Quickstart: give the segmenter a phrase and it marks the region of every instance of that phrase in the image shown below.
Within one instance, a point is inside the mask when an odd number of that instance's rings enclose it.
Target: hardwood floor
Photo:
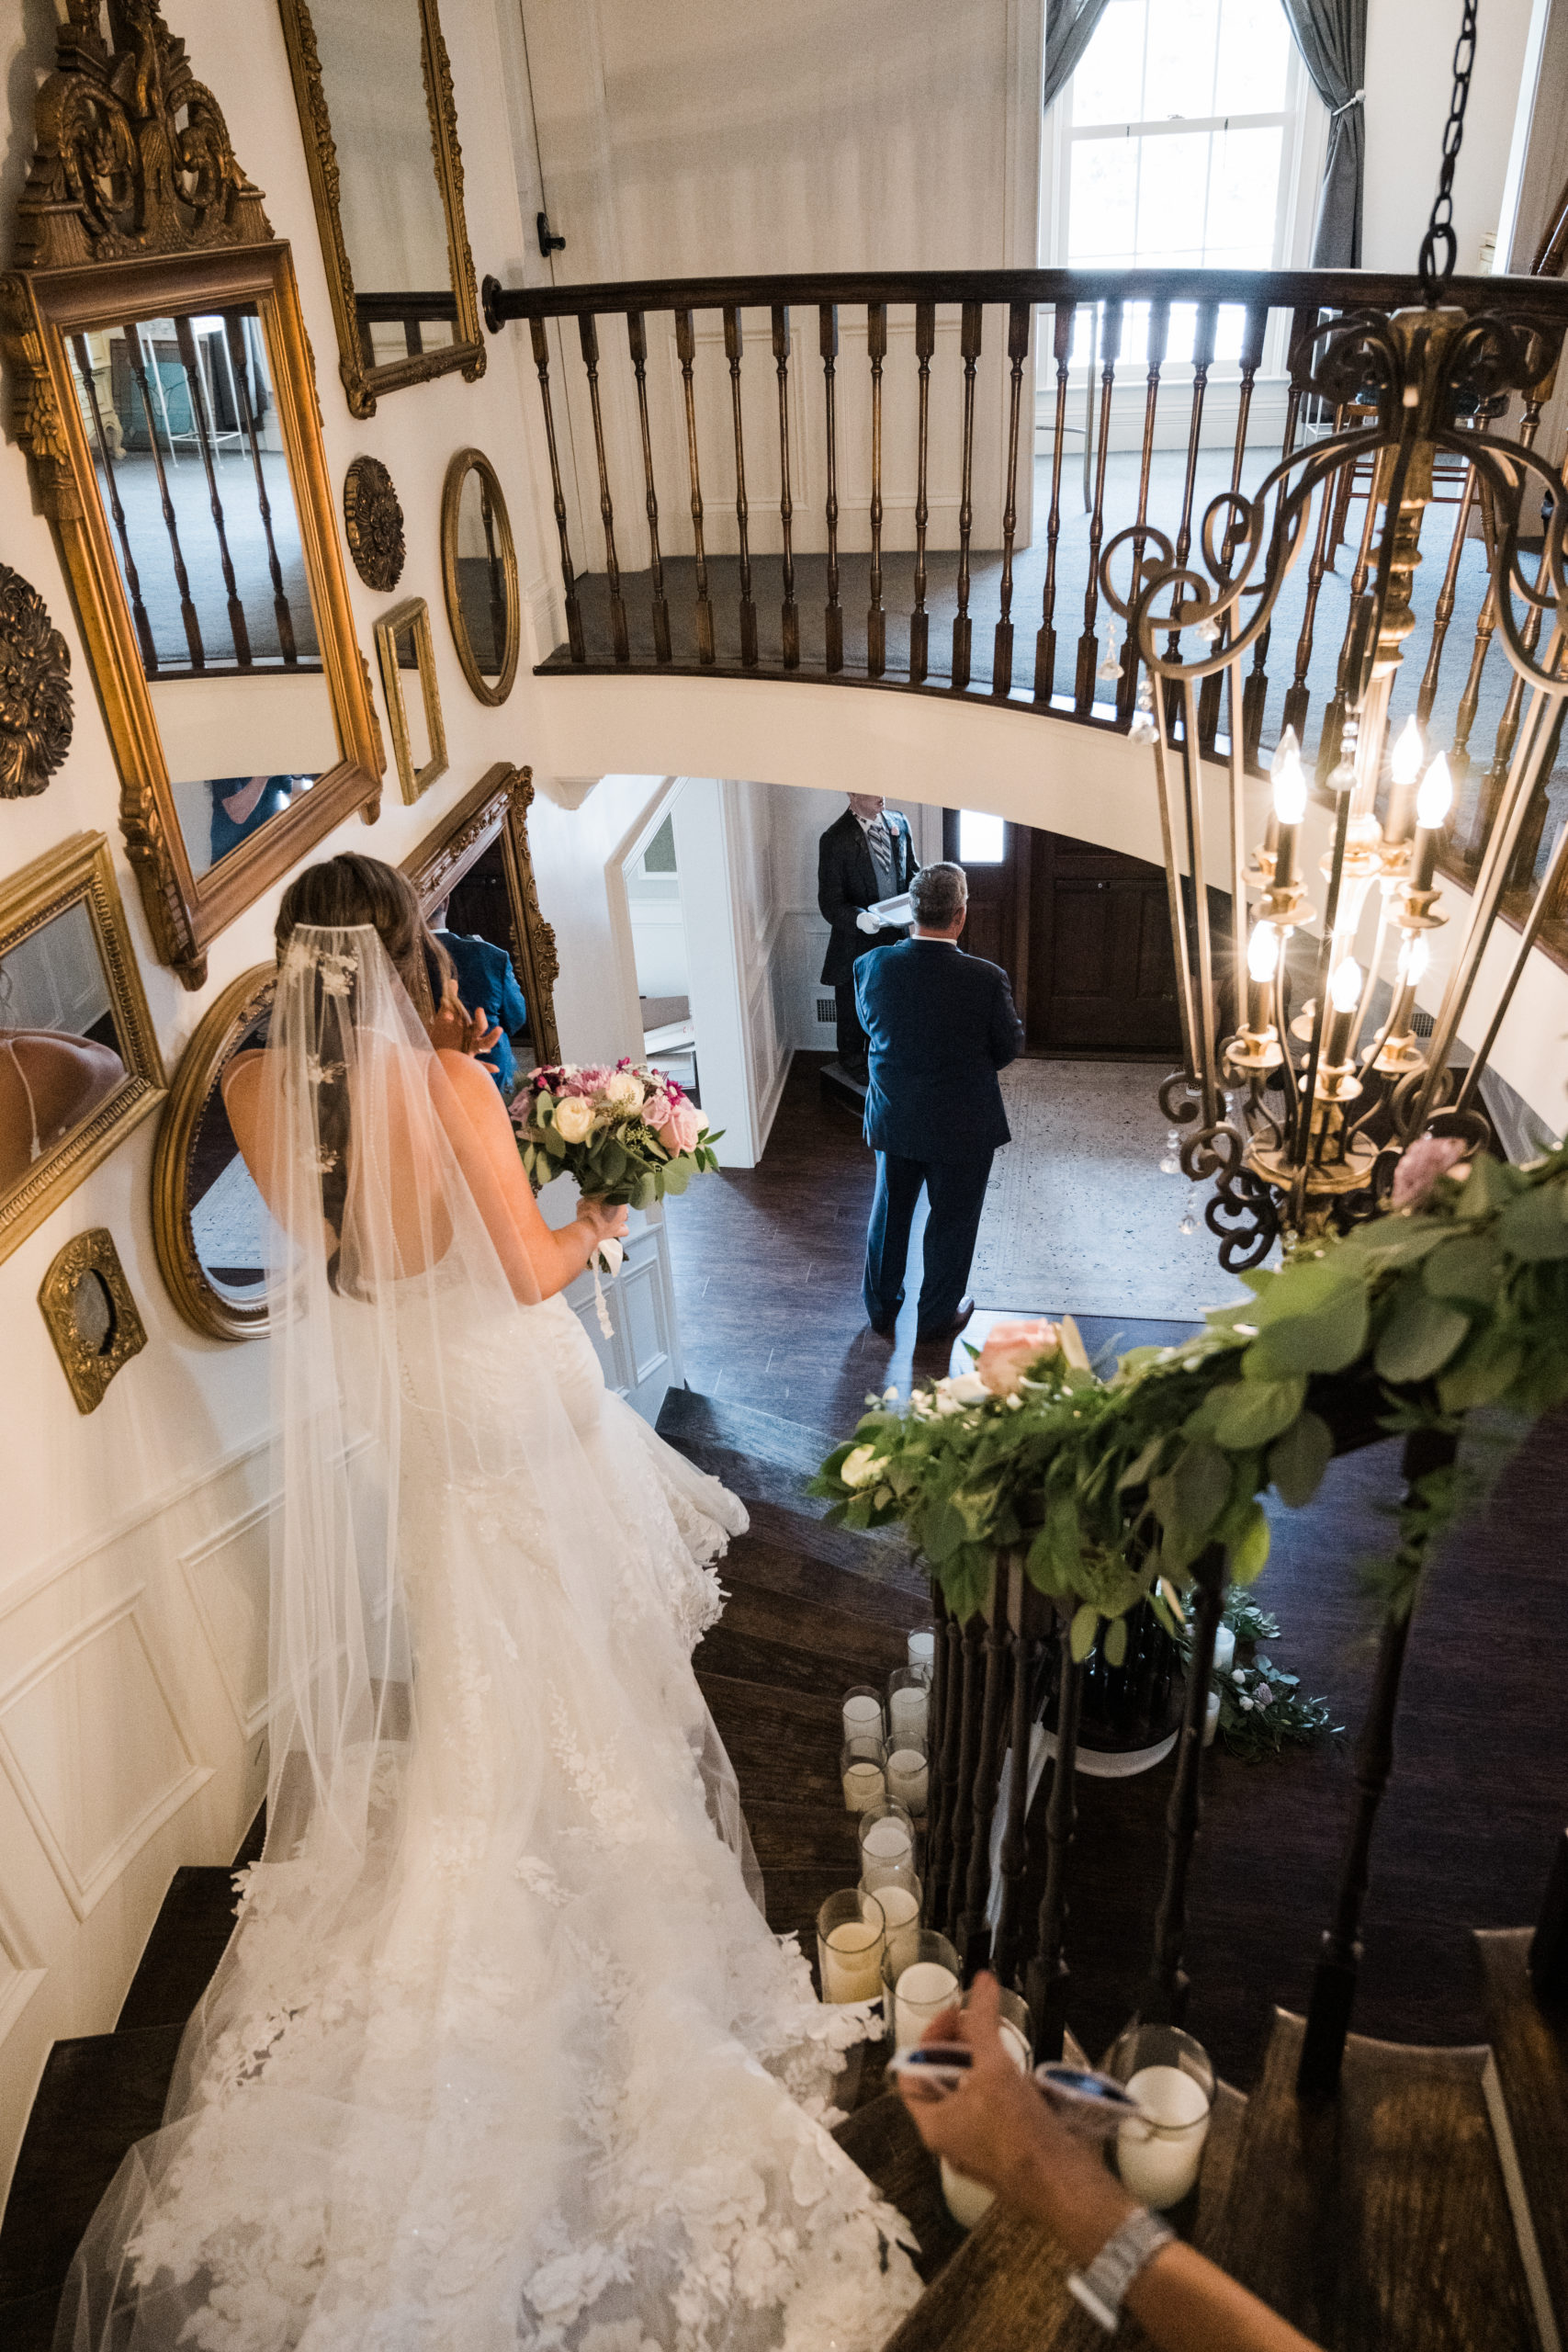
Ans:
[[[1533,1919],[1568,1799],[1568,1708],[1563,1708],[1561,1593],[1568,1416],[1540,1425],[1505,1470],[1492,1498],[1434,1564],[1411,1636],[1393,1775],[1375,1841],[1357,2030],[1399,2041],[1473,2042],[1485,2037],[1470,1930]],[[770,1146],[759,1169],[703,1180],[674,1207],[671,1238],[690,1387],[783,1416],[828,1439],[850,1430],[867,1390],[909,1383],[913,1310],[907,1304],[895,1342],[876,1340],[863,1320],[858,1282],[874,1165],[849,1117],[820,1103],[814,1057],[798,1055]],[[1353,1793],[1349,1738],[1252,1766],[1213,1751],[1191,1892],[1188,1962],[1193,1987],[1190,2022],[1230,2079],[1246,2087],[1260,2066],[1274,2004],[1301,2009],[1333,1893]],[[1355,1732],[1370,1680],[1376,1621],[1361,1591],[1361,1562],[1386,1547],[1398,1458],[1393,1442],[1337,1462],[1309,1510],[1273,1512],[1274,1551],[1257,1596],[1282,1623],[1274,1653]],[[1074,2030],[1095,2051],[1125,2021],[1144,1970],[1162,1860],[1168,1766],[1132,1781],[1080,1781],[1069,1934]],[[847,1679],[831,1644],[800,1631],[830,1700]],[[1089,1330],[1090,1341],[1143,1336],[1124,1319]],[[749,1537],[732,1554],[728,1581],[746,1579]],[[810,1570],[800,1565],[791,1590],[807,1599]],[[1040,1312],[1052,1302],[1021,1298],[1016,1310]]]

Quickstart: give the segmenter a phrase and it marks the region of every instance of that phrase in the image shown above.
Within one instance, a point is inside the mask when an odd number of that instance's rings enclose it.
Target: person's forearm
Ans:
[[[600,1234],[583,1220],[577,1218],[566,1226],[547,1230],[546,1249],[547,1263],[538,1269],[542,1296],[550,1297],[566,1289],[583,1272],[600,1244]]]

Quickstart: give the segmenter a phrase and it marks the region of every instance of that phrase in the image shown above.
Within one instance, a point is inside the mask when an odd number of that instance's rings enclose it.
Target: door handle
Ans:
[[[547,210],[540,210],[536,216],[536,232],[539,249],[542,257],[548,260],[553,251],[565,250],[566,241],[564,236],[552,233]]]

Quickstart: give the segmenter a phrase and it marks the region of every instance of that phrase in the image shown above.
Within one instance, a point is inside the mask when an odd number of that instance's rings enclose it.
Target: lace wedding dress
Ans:
[[[604,1385],[591,1344],[566,1306],[505,1276],[485,1223],[485,1179],[443,1100],[443,1079],[374,931],[299,931],[286,955],[272,1029],[272,1206],[287,1243],[271,1291],[281,1470],[273,1578],[271,1755],[267,1846],[244,1880],[237,1932],[186,2039],[164,2127],[127,2158],[76,2258],[56,2341],[72,2352],[874,2352],[919,2293],[903,2224],[823,2129],[835,2075],[863,2020],[815,2002],[802,1955],[766,1929],[732,1774],[690,1668],[692,1644],[722,1606],[714,1562],[746,1519],[735,1498],[673,1455]]]

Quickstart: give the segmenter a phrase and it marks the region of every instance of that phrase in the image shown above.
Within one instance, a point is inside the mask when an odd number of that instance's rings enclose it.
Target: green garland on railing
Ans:
[[[1146,1596],[1174,1628],[1199,1555],[1223,1545],[1229,1581],[1249,1585],[1268,1560],[1269,1526],[1258,1497],[1271,1487],[1288,1507],[1307,1503],[1334,1451],[1329,1419],[1369,1410],[1388,1432],[1459,1431],[1472,1409],[1492,1406],[1525,1423],[1568,1396],[1568,1145],[1524,1170],[1484,1158],[1456,1167],[1454,1141],[1425,1137],[1407,1149],[1395,1185],[1395,1207],[1345,1235],[1300,1245],[1284,1266],[1243,1276],[1249,1295],[1208,1315],[1206,1330],[1175,1348],[1133,1350],[1108,1381],[1094,1374],[1069,1320],[1022,1366],[1004,1350],[980,1351],[978,1370],[918,1389],[901,1410],[894,1392],[869,1406],[852,1440],[834,1450],[812,1486],[835,1519],[860,1529],[903,1521],[955,1613],[966,1617],[984,1602],[998,1554],[1021,1550],[1033,1585],[1074,1608],[1073,1651],[1086,1656],[1105,1619],[1107,1660],[1121,1662],[1126,1611]],[[1471,1497],[1474,1473],[1444,1467],[1418,1478],[1399,1510],[1399,1548],[1379,1572],[1386,1607],[1407,1614],[1430,1546]]]

